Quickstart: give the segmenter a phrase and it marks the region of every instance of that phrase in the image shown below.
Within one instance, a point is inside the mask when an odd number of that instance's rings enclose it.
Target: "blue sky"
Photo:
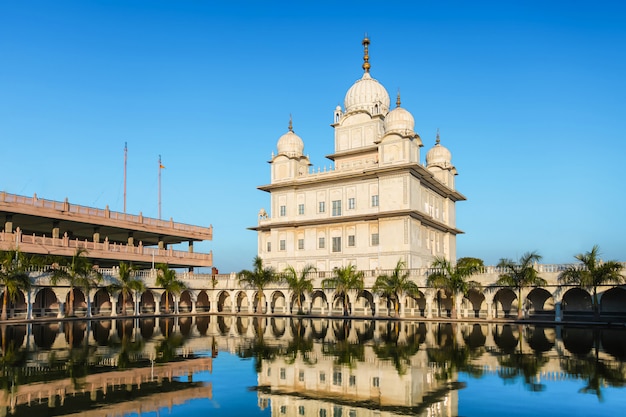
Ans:
[[[370,1],[261,2],[157,1],[4,1],[0,2],[0,142],[3,146],[0,189],[10,193],[53,199],[123,211],[124,143],[128,143],[127,212],[158,217],[158,156],[162,156],[162,217],[185,223],[214,226],[214,241],[196,245],[196,250],[213,251],[215,264],[223,273],[249,267],[256,252],[256,233],[245,228],[256,225],[258,209],[269,206],[269,196],[255,188],[269,182],[269,159],[279,137],[286,132],[290,115],[315,167],[331,166],[324,156],[333,152],[332,114],[350,86],[362,76],[362,38],[366,31],[370,39],[371,74],[394,96],[400,88],[403,106],[413,114],[426,152],[434,144],[437,127],[458,171],[457,187],[469,200],[457,204],[457,227],[466,232],[457,238],[458,256],[476,256],[493,265],[502,257],[517,258],[528,250],[537,250],[547,263],[572,262],[573,256],[599,243],[604,259],[626,260],[624,163],[626,127],[626,7],[620,1],[457,1],[374,2]]]

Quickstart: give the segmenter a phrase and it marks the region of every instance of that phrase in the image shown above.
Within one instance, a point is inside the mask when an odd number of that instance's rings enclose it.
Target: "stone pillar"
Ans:
[[[6,233],[12,233],[13,231],[13,223],[12,218],[14,217],[10,214],[7,214],[6,217],[4,231]]]
[[[191,300],[191,312],[192,314],[196,314],[197,310],[197,301]]]
[[[159,315],[160,313],[160,298],[155,297],[155,313],[153,314]]]
[[[134,237],[133,232],[129,232],[127,242],[128,246],[134,246]]]
[[[194,251],[194,247],[193,249],[194,243],[191,239],[188,243],[188,251],[189,253],[193,253]]]
[[[60,318],[66,317],[65,316],[65,303],[60,301],[58,303],[58,307],[59,309],[57,317]]]
[[[94,227],[93,232],[93,242],[95,243],[99,243],[100,241],[100,227]]]
[[[27,312],[26,316],[27,320],[32,320],[33,318],[33,305],[35,296],[34,291],[35,290],[31,289],[27,291],[27,302],[26,300],[27,306]]]
[[[111,313],[111,317],[117,317],[117,297],[112,295],[111,300],[112,309]]]
[[[174,310],[174,314],[179,314],[179,301],[180,297],[179,296],[175,296],[173,295]]]
[[[159,236],[158,239],[158,249],[161,250],[166,249],[166,246],[163,240],[163,236]]]
[[[53,221],[52,236],[52,238],[59,239],[60,237],[60,228],[59,226],[60,222],[58,221]]]

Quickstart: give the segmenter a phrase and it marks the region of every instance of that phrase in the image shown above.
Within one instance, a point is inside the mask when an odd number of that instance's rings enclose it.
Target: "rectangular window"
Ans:
[[[319,412],[319,417],[327,417],[326,409],[320,409]]]
[[[318,245],[319,249],[324,249],[325,247],[325,238],[323,237],[319,237],[318,241]]]
[[[324,201],[320,201],[318,207],[319,214],[320,213],[324,213],[325,211],[325,203]]]
[[[333,385],[340,386],[342,385],[342,375],[341,371],[339,371],[335,370],[333,373]]]
[[[271,242],[267,242],[267,252],[271,252]]]
[[[321,383],[325,383],[325,374],[324,372],[320,372],[319,376],[320,382]]]
[[[280,208],[280,215],[281,217],[286,216],[286,207],[285,205],[281,205]]]
[[[379,244],[379,234],[377,233],[373,233],[371,236],[371,245],[374,246],[378,246]]]
[[[304,215],[304,204],[299,204],[298,207],[298,214],[300,215]]]
[[[282,380],[286,379],[286,372],[285,368],[280,368],[280,379]]]
[[[303,250],[304,248],[304,239],[298,239],[298,248],[299,250]]]
[[[300,415],[305,415],[305,407],[301,405],[300,405],[298,409],[299,416]]]
[[[338,405],[333,405],[333,417],[342,417],[342,406]]]
[[[279,243],[279,250],[283,251],[286,250],[286,244],[285,240],[280,240]]]
[[[305,378],[304,373],[303,369],[302,371],[301,369],[299,372],[299,381],[302,382],[303,382]]]
[[[341,201],[342,200],[335,200],[333,201],[332,202],[332,216],[340,216],[342,213],[341,208],[342,210]]]
[[[379,203],[379,196],[377,195],[372,195],[371,199],[372,203],[372,207],[378,207]]]
[[[349,198],[348,201],[348,209],[350,210],[355,209],[355,198]]]
[[[341,237],[333,237],[332,240],[332,252],[341,252]]]
[[[357,415],[357,414],[356,410],[352,409],[349,412],[349,417],[356,417]]]
[[[286,414],[287,410],[287,407],[284,405],[283,404],[280,408],[280,413],[282,414]]]
[[[355,235],[349,235],[348,238],[348,246],[350,247],[354,247],[355,245]]]
[[[349,385],[351,386],[355,386],[356,384],[356,375],[350,375],[349,380]]]
[[[379,387],[379,377],[375,377],[372,379],[372,383],[373,387]]]

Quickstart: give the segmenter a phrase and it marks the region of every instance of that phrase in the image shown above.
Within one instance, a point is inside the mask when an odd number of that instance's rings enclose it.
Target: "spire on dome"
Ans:
[[[290,114],[289,124],[288,128],[289,132],[293,132],[292,115]]]
[[[397,97],[396,106],[399,107],[401,106],[400,89],[398,89]]]
[[[437,128],[436,143],[436,144],[440,144],[440,137],[439,128]]]
[[[365,38],[363,39],[362,44],[364,47],[364,59],[363,57],[364,62],[362,66],[363,70],[364,69],[365,73],[369,73],[370,68],[371,66],[369,62],[369,58],[368,47],[370,43],[370,41],[366,34],[365,33]]]

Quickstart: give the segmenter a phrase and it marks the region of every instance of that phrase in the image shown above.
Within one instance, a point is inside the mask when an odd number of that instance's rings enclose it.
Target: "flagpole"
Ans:
[[[159,159],[158,163],[159,165],[158,178],[158,215],[159,221],[161,218],[161,174],[162,166],[161,159],[161,155],[159,155]]]
[[[125,214],[126,212],[126,199],[127,193],[126,195],[127,187],[126,189],[127,183],[127,142],[125,142],[124,155],[124,187],[123,194],[124,192],[123,198],[124,196],[123,208]]]

